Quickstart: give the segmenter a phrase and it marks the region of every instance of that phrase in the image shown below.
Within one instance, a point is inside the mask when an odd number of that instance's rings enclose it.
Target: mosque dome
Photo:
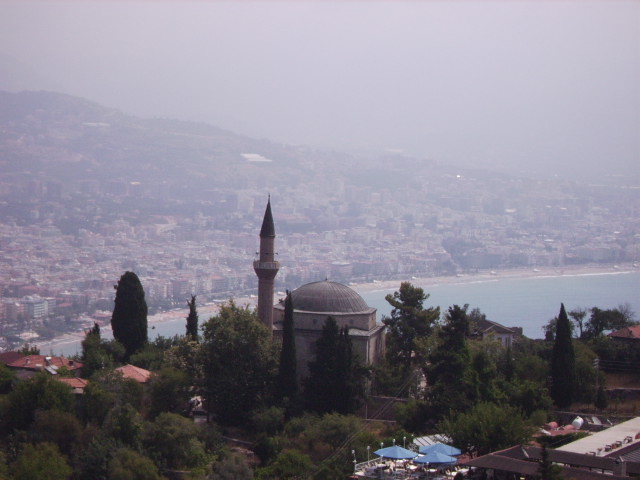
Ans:
[[[298,311],[337,313],[360,313],[367,312],[372,310],[360,295],[352,289],[345,285],[338,283],[325,280],[306,284],[298,288],[292,292],[292,297],[294,309]]]

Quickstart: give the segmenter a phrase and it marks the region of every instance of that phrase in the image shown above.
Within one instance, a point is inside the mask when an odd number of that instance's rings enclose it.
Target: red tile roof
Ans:
[[[63,366],[72,371],[83,367],[82,363],[63,357],[39,355],[28,355],[20,358],[12,362],[7,364],[8,367],[15,368],[35,370],[40,370],[48,366],[59,368]]]
[[[0,353],[0,363],[7,365],[23,357],[25,355],[21,353],[14,351],[6,351],[8,352],[4,352]]]
[[[636,325],[632,326],[624,327],[622,329],[609,333],[608,337],[631,339],[640,339],[640,325]]]
[[[74,377],[65,377],[55,376],[54,378],[59,381],[68,385],[73,389],[74,393],[80,393],[78,394],[84,393],[84,389],[89,382],[85,379]]]
[[[122,373],[124,379],[132,379],[140,383],[146,383],[149,379],[152,374],[150,371],[128,364],[121,367],[115,369],[115,371]]]

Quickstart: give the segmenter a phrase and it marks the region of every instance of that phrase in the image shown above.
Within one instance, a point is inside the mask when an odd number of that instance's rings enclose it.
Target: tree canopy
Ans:
[[[147,331],[147,317],[148,309],[143,288],[138,276],[133,272],[127,271],[121,277],[114,289],[116,290],[115,303],[111,323],[114,338],[124,346],[127,358],[141,349],[148,342]]]
[[[418,339],[429,335],[440,315],[439,307],[424,308],[423,303],[430,296],[424,293],[423,289],[414,286],[409,282],[402,282],[398,291],[386,296],[385,300],[393,307],[389,317],[383,317],[382,321],[387,328],[387,350],[388,358],[393,361],[398,361],[407,366],[420,362],[419,353],[417,346]]]
[[[287,292],[284,304],[284,317],[282,329],[282,344],[280,356],[278,379],[278,395],[290,405],[296,405],[298,398],[298,380],[297,365],[293,315],[294,307],[291,293]]]
[[[247,306],[239,307],[231,300],[220,307],[219,313],[203,324],[203,340],[205,355],[205,365],[204,372],[210,409],[221,423],[230,424],[240,423],[250,418],[252,411],[261,407],[272,391],[277,372],[277,346],[272,340],[271,332],[259,321],[255,312]]]
[[[564,305],[562,303],[556,325],[556,329],[551,362],[551,395],[556,405],[560,408],[566,408],[570,406],[574,399],[576,385],[575,358],[571,332],[571,326]]]
[[[305,404],[310,410],[320,413],[338,412],[344,414],[354,412],[360,404],[364,395],[364,383],[366,372],[353,352],[352,343],[348,333],[348,328],[339,328],[333,317],[328,317],[323,326],[321,337],[315,342],[315,355],[313,360],[309,362],[309,375],[305,381]]]
[[[189,313],[187,317],[186,324],[186,336],[195,341],[197,341],[198,337],[198,325],[199,319],[197,311],[196,302],[196,295],[192,295],[191,300],[187,302],[189,309]]]
[[[451,438],[453,444],[464,451],[477,453],[479,455],[484,455],[497,450],[501,450],[514,445],[527,444],[530,439],[533,430],[517,408],[507,405],[499,405],[492,403],[479,403],[466,412],[457,412],[445,418],[439,425],[439,430]]]
[[[428,399],[433,408],[436,416],[442,416],[452,410],[461,412],[467,409],[478,395],[473,379],[471,364],[471,355],[467,343],[467,338],[470,323],[467,314],[467,304],[463,307],[455,305],[448,309],[445,319],[445,323],[438,329],[436,346],[429,356],[430,363],[426,367],[427,382],[429,386]]]

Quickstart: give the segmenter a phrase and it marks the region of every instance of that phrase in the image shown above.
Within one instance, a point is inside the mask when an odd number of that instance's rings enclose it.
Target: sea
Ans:
[[[501,277],[500,271],[494,275],[477,278],[473,276],[463,276],[440,283],[426,279],[410,280],[413,285],[421,287],[429,296],[424,303],[425,308],[439,306],[443,315],[450,306],[469,304],[469,309],[478,308],[488,319],[509,327],[521,327],[525,336],[533,339],[544,338],[543,326],[558,315],[562,302],[568,311],[578,308],[589,309],[593,307],[608,309],[627,304],[635,314],[635,319],[640,321],[640,270],[599,273],[583,273],[517,277],[511,275]],[[377,309],[379,321],[383,315],[389,315],[391,308],[384,297],[400,287],[400,281],[397,286],[390,288],[371,289],[371,285],[361,288],[354,286],[369,306]],[[160,335],[167,337],[185,333],[187,310],[185,306],[184,315],[177,315],[174,319],[150,324],[149,337],[153,339]],[[73,339],[56,340],[40,345],[41,354],[70,356],[81,352],[82,334]],[[110,332],[106,329],[102,338],[110,338]],[[199,309],[201,323],[206,318]]]

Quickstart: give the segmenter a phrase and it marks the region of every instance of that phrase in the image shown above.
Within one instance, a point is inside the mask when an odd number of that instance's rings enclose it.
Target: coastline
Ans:
[[[640,266],[629,263],[617,265],[573,265],[562,267],[546,267],[505,269],[492,271],[484,271],[447,276],[419,277],[413,277],[403,280],[385,280],[368,283],[357,283],[348,285],[359,293],[368,293],[378,291],[397,290],[402,282],[407,281],[415,285],[423,286],[446,284],[464,284],[486,282],[508,279],[564,277],[615,274],[626,274],[640,271]]]
[[[376,292],[387,292],[391,293],[398,290],[402,281],[407,281],[428,291],[428,286],[481,283],[512,279],[535,278],[566,277],[596,275],[611,275],[635,273],[640,272],[640,265],[629,264],[615,265],[574,265],[561,268],[557,267],[546,267],[510,269],[491,271],[484,271],[448,276],[418,277],[413,276],[407,279],[383,280],[364,283],[350,283],[348,286],[360,294]],[[29,343],[38,347],[43,352],[55,353],[74,345],[78,353],[82,350],[79,346],[84,337],[84,332],[74,332],[59,336],[47,341]],[[155,314],[148,317],[148,323],[151,339],[156,336],[151,332],[164,324],[182,320],[186,321],[188,310],[185,304],[185,308]],[[201,322],[216,314],[219,308],[219,304],[210,303],[198,306],[198,312]],[[242,296],[232,299],[240,306],[256,306],[258,299],[254,296]],[[101,325],[101,331],[104,338],[112,338],[110,325]]]

